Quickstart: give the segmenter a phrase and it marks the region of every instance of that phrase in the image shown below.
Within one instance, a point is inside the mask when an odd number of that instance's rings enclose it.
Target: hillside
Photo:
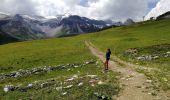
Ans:
[[[13,37],[12,37],[9,35],[5,33],[0,30],[0,45],[2,44],[14,42],[20,41],[19,40]]]
[[[131,26],[127,27],[120,27],[107,30],[97,33],[92,34],[87,36],[95,46],[96,46],[101,49],[99,50],[105,51],[107,47],[108,48],[111,48],[112,52],[118,57],[124,60],[125,61],[133,63],[137,65],[141,65],[145,66],[149,68],[154,68],[159,70],[156,71],[146,71],[148,70],[138,68],[137,70],[146,74],[149,78],[154,79],[157,81],[161,82],[161,87],[165,90],[169,90],[170,88],[170,83],[169,85],[170,79],[169,75],[170,71],[170,53],[169,55],[170,49],[170,28],[169,30],[170,23],[170,19],[165,19],[167,20],[153,21],[149,21],[135,24]]]
[[[113,57],[112,60],[116,61],[114,57],[115,56],[125,61],[138,65],[145,66],[136,68],[137,72],[143,73],[154,83],[158,82],[161,85],[154,87],[156,88],[161,87],[163,90],[168,92],[170,89],[170,85],[169,83],[170,79],[169,75],[170,71],[170,58],[169,54],[170,48],[170,19],[155,21],[150,21],[139,23],[129,26],[118,27],[91,34],[86,34],[78,36],[73,37],[69,37],[57,39],[52,39],[29,41],[25,42],[13,43],[0,46],[0,54],[3,59],[0,59],[0,73],[9,73],[12,71],[18,71],[21,69],[29,69],[36,68],[44,66],[52,66],[52,68],[59,65],[63,66],[57,70],[51,71],[47,73],[43,73],[39,72],[36,76],[36,74],[14,78],[7,78],[0,82],[0,87],[3,91],[4,86],[11,84],[15,86],[21,84],[20,88],[13,89],[16,91],[11,91],[6,93],[0,90],[1,97],[9,100],[14,97],[17,99],[24,97],[28,98],[41,99],[43,98],[48,99],[58,98],[59,99],[67,99],[70,97],[73,99],[79,99],[83,96],[84,99],[95,99],[102,96],[110,98],[114,95],[118,94],[120,87],[117,80],[118,80],[119,74],[115,72],[110,71],[106,74],[102,72],[103,65],[98,59],[93,56],[85,45],[84,41],[89,41],[98,48],[105,53],[106,48],[111,48]],[[76,81],[64,82],[68,79],[77,81],[74,83]],[[73,68],[68,67],[70,64],[74,64]],[[64,88],[65,87],[62,91],[60,87],[62,83]],[[37,87],[31,86],[31,82],[33,85],[37,83]],[[86,63],[85,67],[81,67],[85,61]],[[28,86],[32,89],[23,89]],[[155,69],[157,70],[148,70],[149,68]],[[82,88],[77,86],[82,85]],[[39,82],[36,80],[42,80]],[[43,93],[44,97],[41,97]],[[92,63],[89,61],[93,60]],[[103,82],[107,84],[103,84]],[[55,82],[58,81],[59,83]]]

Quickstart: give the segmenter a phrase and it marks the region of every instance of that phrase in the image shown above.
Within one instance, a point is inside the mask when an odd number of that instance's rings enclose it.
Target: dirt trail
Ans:
[[[117,59],[115,63],[115,61],[110,61],[109,67],[110,65],[110,70],[112,70],[120,73],[121,75],[120,82],[123,89],[122,90],[118,96],[114,97],[113,98],[113,99],[120,100],[170,100],[164,94],[160,93],[156,93],[149,87],[153,87],[151,80],[148,80],[146,76],[144,74],[136,72],[132,67],[123,67],[119,65],[119,64],[127,66],[134,66],[130,64],[120,60],[121,59],[116,58],[114,59]],[[85,43],[88,47],[92,54],[94,55],[104,62],[105,61],[104,54],[101,52],[90,43],[89,42],[85,42]]]

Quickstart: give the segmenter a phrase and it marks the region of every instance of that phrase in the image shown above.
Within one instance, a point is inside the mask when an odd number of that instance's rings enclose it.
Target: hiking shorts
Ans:
[[[111,58],[106,58],[106,61],[109,61],[110,59]]]

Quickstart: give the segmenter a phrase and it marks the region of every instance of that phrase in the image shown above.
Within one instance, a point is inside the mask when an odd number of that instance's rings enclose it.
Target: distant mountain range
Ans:
[[[59,15],[51,18],[47,18],[40,16],[31,16],[18,14],[14,15],[4,14],[6,13],[0,13],[0,43],[16,41],[21,41],[39,39],[55,37],[58,37],[70,35],[75,35],[79,34],[95,32],[100,30],[106,27],[113,26],[130,25],[135,22],[132,21],[134,20],[128,19],[125,23],[119,22],[114,22],[110,20],[105,21],[101,20],[97,20],[91,19],[85,17],[81,17],[76,15],[67,15],[69,14],[63,15]]]

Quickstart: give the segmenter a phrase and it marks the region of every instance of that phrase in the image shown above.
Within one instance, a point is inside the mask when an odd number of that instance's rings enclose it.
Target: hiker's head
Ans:
[[[106,50],[110,52],[111,51],[109,48]]]

